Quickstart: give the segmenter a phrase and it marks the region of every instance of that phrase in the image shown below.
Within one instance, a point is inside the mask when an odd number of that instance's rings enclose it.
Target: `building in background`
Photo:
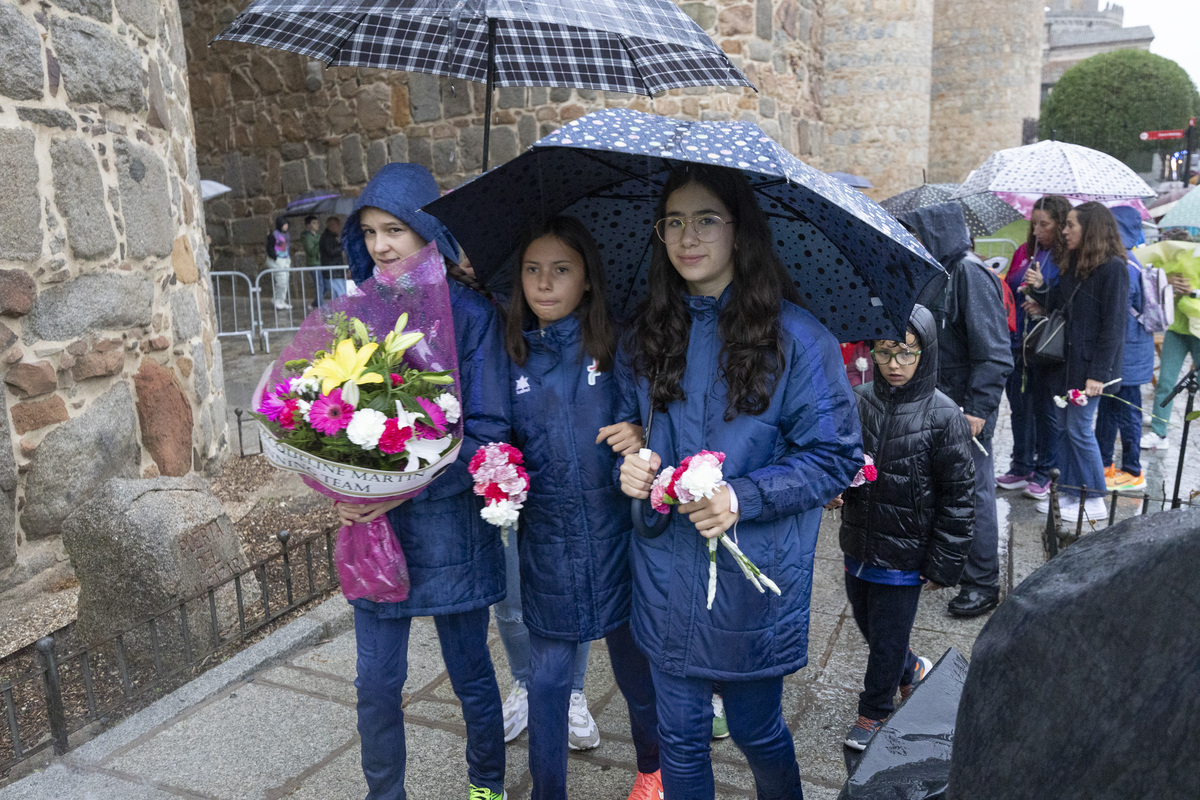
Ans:
[[[1099,8],[1098,0],[1051,0],[1045,15],[1044,51],[1041,84],[1041,96],[1043,101],[1064,73],[1078,62],[1095,55],[1122,49],[1149,50],[1155,36],[1150,26],[1123,27],[1123,6],[1106,4],[1103,10]]]

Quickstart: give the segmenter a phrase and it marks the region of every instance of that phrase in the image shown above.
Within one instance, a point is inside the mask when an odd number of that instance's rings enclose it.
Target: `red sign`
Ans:
[[[1174,139],[1182,139],[1185,135],[1185,131],[1181,130],[1160,130],[1158,131],[1150,131],[1142,132],[1139,137],[1143,141],[1152,141]]]

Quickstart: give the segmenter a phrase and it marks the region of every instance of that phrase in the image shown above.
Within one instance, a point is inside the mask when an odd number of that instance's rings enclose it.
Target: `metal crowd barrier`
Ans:
[[[210,275],[218,328],[218,336],[243,336],[247,338],[251,354],[255,354],[255,338],[261,339],[264,350],[270,352],[270,333],[297,331],[316,300],[316,272],[329,272],[334,280],[348,281],[348,265],[331,265],[264,270],[254,279],[240,271],[213,271]],[[275,276],[287,274],[288,291],[276,306]]]
[[[1010,263],[1018,247],[1017,243],[1009,239],[1003,238],[976,238],[974,242],[974,251],[984,260],[995,257],[1003,257]]]
[[[289,332],[298,330],[315,299],[316,272],[330,272],[333,279],[348,280],[348,265],[330,266],[294,267],[286,269],[270,269],[260,272],[255,280],[254,290],[257,300],[257,312],[258,334],[266,352],[270,352],[269,337],[271,333]],[[287,274],[289,291],[278,303],[275,291],[275,275]],[[304,278],[309,274],[313,275],[311,287],[314,293],[310,295],[310,282]]]
[[[256,313],[258,304],[255,295],[256,290],[247,274],[237,271],[210,271],[210,276],[218,326],[217,336],[245,336],[249,344],[251,355],[255,353],[254,340],[256,329]],[[228,293],[222,291],[222,287],[228,287]]]

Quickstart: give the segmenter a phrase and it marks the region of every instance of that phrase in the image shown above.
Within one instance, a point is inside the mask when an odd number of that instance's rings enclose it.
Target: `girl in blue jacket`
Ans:
[[[362,765],[369,789],[367,800],[405,800],[405,740],[402,705],[411,617],[433,616],[447,673],[461,705],[467,733],[469,800],[502,800],[505,762],[501,699],[487,644],[489,606],[505,596],[503,555],[498,530],[482,521],[467,464],[480,445],[507,438],[507,373],[500,327],[490,302],[451,279],[449,285],[465,432],[459,459],[412,500],[389,503],[336,505],[343,523],[367,522],[385,512],[402,545],[412,583],[408,599],[399,603],[377,603],[364,599],[354,600],[357,662],[358,729],[361,737]],[[364,282],[375,270],[413,255],[433,240],[446,261],[455,262],[459,254],[450,235],[436,219],[418,209],[439,196],[437,183],[423,166],[395,162],[382,168],[365,188],[343,228],[342,239],[353,281]]]
[[[628,502],[612,483],[618,455],[638,451],[642,430],[627,422],[616,425],[617,385],[611,373],[616,339],[605,308],[604,277],[596,245],[584,226],[575,218],[557,217],[532,232],[518,253],[506,329],[506,347],[511,359],[513,443],[522,450],[531,488],[520,516],[519,543],[522,610],[530,644],[529,705],[529,758],[534,800],[560,800],[566,796],[568,710],[579,643],[605,637],[615,679],[628,704],[639,770],[629,800],[659,800],[661,791],[655,698],[648,662],[634,644],[629,630],[630,578],[627,551],[632,533]]]
[[[802,798],[801,782],[792,738],[783,720],[782,677],[806,665],[808,621],[814,551],[823,505],[845,488],[863,463],[858,418],[836,340],[799,302],[788,274],[771,247],[772,233],[748,181],[739,171],[691,164],[670,175],[660,202],[649,275],[650,295],[617,359],[622,389],[621,419],[652,421],[650,462],[627,455],[620,472],[622,490],[631,497],[647,498],[657,469],[704,450],[725,452],[723,472],[728,485],[710,499],[682,505],[672,513],[665,533],[654,539],[635,537],[630,556],[634,584],[632,622],[633,637],[650,659],[657,698],[663,786],[667,800],[704,800],[715,797],[709,749],[712,682],[721,681],[730,734],[750,762],[760,799]],[[718,549],[718,585],[712,610],[707,610],[708,539],[728,531],[737,535],[741,550],[778,584],[782,596],[757,591],[723,549]]]

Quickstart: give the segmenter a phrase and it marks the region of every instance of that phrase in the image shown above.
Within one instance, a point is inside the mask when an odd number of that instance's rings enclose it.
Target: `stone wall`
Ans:
[[[177,475],[214,468],[227,448],[221,350],[215,339],[183,38],[178,9],[171,0],[63,0],[53,3],[0,0],[0,223],[0,582],[27,542],[58,536],[63,519],[108,478]]]
[[[994,151],[1021,145],[1024,119],[1038,117],[1044,9],[1042,0],[934,0],[931,100],[928,179],[932,182],[961,182]]]
[[[839,170],[866,177],[875,185],[865,193],[878,200],[921,184],[929,156],[930,128],[930,97],[933,0],[839,0],[826,5],[824,32],[824,77],[823,110],[826,137],[824,159],[830,170]]]
[[[239,43],[208,43],[236,16],[235,5],[182,0],[200,174],[233,187],[231,193],[206,204],[216,266],[255,274],[261,268],[263,244],[276,212],[305,190],[332,188],[355,196],[374,172],[388,161],[413,161],[427,166],[443,186],[452,187],[481,169],[483,86],[424,74],[348,68],[328,68],[297,55]],[[707,88],[676,90],[654,97],[549,88],[501,88],[495,97],[490,164],[499,164],[562,124],[600,107],[619,106],[694,119],[750,118],[802,158],[819,160],[822,134],[820,110],[819,6],[812,0],[708,0],[679,3],[724,49],[760,90]],[[293,225],[293,239],[299,243],[299,225]]]

